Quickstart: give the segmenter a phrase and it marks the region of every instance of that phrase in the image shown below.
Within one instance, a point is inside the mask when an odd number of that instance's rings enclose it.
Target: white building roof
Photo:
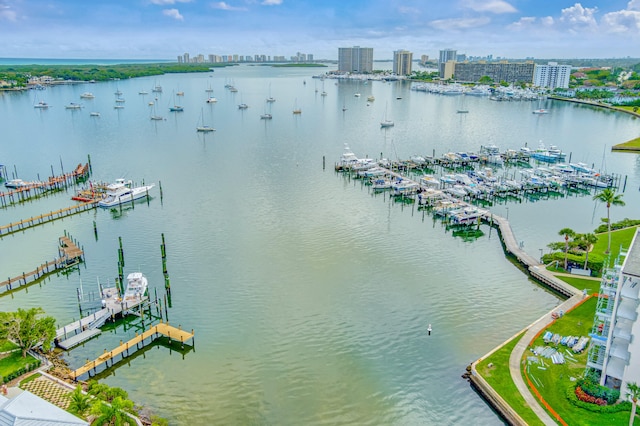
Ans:
[[[27,391],[26,390],[13,398],[9,399],[0,396],[0,426],[71,426],[80,425],[89,426],[87,422],[69,413],[41,398]]]

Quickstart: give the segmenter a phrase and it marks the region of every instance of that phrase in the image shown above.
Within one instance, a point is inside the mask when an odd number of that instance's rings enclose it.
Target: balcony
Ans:
[[[624,361],[624,363],[628,362],[630,355],[628,348],[628,343],[624,343],[617,341],[619,342],[613,342],[610,349],[609,354],[611,358],[610,359],[616,358]]]

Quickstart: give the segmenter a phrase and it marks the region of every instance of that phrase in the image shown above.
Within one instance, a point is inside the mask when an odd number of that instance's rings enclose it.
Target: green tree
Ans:
[[[627,383],[627,391],[626,396],[631,400],[632,404],[632,408],[629,423],[630,426],[633,426],[634,421],[637,407],[637,402],[640,397],[640,387],[636,382]]]
[[[55,318],[48,316],[42,317],[45,311],[41,308],[33,308],[26,310],[19,308],[16,312],[10,312],[0,313],[0,336],[4,336],[8,339],[13,341],[22,349],[22,357],[25,358],[27,351],[41,345],[45,350],[49,350],[52,342],[56,335]]]
[[[133,410],[133,402],[127,399],[124,399],[118,396],[109,404],[97,399],[91,409],[92,414],[97,416],[93,423],[98,426],[122,426],[134,424],[136,423],[127,414]]]
[[[482,84],[492,84],[493,82],[492,78],[486,75],[481,77],[480,78],[478,82]]]
[[[564,264],[564,268],[566,272],[567,268],[568,258],[569,243],[569,239],[575,236],[575,231],[569,228],[564,228],[559,231],[559,235],[563,235],[564,237],[565,243],[565,247],[564,251],[565,253]]]
[[[578,240],[578,244],[585,252],[585,258],[584,269],[588,269],[588,259],[589,253],[593,246],[598,240],[598,238],[595,234],[591,233],[584,234],[579,234],[576,239]]]
[[[75,389],[69,396],[70,402],[68,408],[70,412],[84,419],[91,406],[91,397],[88,395],[82,392],[82,388],[79,384]]]
[[[610,188],[607,188],[593,196],[593,200],[599,201],[606,204],[607,212],[607,222],[608,242],[607,249],[605,253],[608,254],[610,253],[611,245],[611,232],[610,209],[611,206],[623,206],[626,204],[622,199],[622,194],[615,194],[614,190]]]

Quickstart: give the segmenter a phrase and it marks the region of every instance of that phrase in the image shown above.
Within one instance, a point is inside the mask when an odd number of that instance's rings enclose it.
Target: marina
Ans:
[[[122,361],[122,353],[95,369],[101,382],[128,390],[130,397],[157,411],[172,424],[246,423],[248,418],[274,424],[405,424],[504,424],[460,375],[464,367],[562,303],[564,297],[537,284],[512,263],[516,255],[536,260],[563,227],[589,233],[607,213],[591,196],[597,189],[583,185],[552,190],[519,190],[518,194],[455,199],[509,221],[517,254],[505,257],[501,234],[484,219],[479,226],[484,235],[471,240],[453,235],[457,228],[476,230],[477,224],[454,228],[439,217],[433,220],[437,200],[420,204],[417,196],[390,196],[391,189],[375,191],[361,178],[335,173],[330,166],[348,144],[359,156],[390,161],[386,168],[434,191],[445,191],[443,176],[484,172],[490,166],[496,180],[523,182],[522,168],[507,160],[502,168],[481,161],[480,146],[497,146],[501,155],[527,147],[558,145],[567,155],[563,163],[583,163],[615,178],[628,206],[610,209],[614,222],[638,212],[640,179],[634,156],[611,153],[602,145],[637,138],[637,120],[593,107],[548,100],[544,105],[552,114],[532,115],[535,102],[492,102],[488,96],[466,96],[464,107],[471,113],[459,115],[460,97],[413,91],[409,82],[327,80],[315,93],[308,70],[237,66],[207,74],[170,75],[94,84],[91,110],[103,111],[99,120],[60,108],[90,88],[65,84],[39,93],[55,108],[35,109],[32,93],[10,94],[0,106],[1,117],[18,125],[8,126],[2,163],[16,166],[25,181],[68,152],[91,153],[95,176],[108,183],[120,178],[162,183],[165,198],[114,209],[95,209],[0,238],[1,267],[13,277],[51,257],[45,241],[58,238],[66,228],[82,242],[87,262],[70,275],[49,275],[46,284],[26,287],[2,298],[3,309],[40,306],[62,326],[78,320],[77,288],[97,293],[98,283],[113,283],[119,234],[123,236],[128,271],[144,271],[151,292],[166,287],[157,234],[166,233],[171,273],[171,324],[194,325],[199,337],[198,350],[181,357],[164,350],[139,351]],[[63,353],[73,371],[142,333],[123,320],[102,328],[102,332]],[[11,223],[68,206],[76,191],[72,188],[0,210],[0,223]],[[184,113],[169,115],[166,120],[150,120],[149,101],[166,108],[174,90],[183,90]],[[259,120],[269,83],[275,99],[270,123]],[[141,87],[152,88],[156,84],[166,88],[157,100],[137,95]],[[203,108],[205,123],[215,123],[216,132],[204,133],[193,131]],[[112,110],[117,87],[127,99],[126,109]],[[379,128],[386,104],[394,127]],[[219,101],[208,105],[203,90],[210,85]],[[243,102],[254,107],[242,114],[236,106]],[[225,81],[233,81],[238,92],[223,89]],[[551,166],[528,160],[531,169]],[[291,114],[296,101],[305,114]],[[467,153],[461,156],[444,160],[445,153]],[[177,405],[174,395],[190,395]]]

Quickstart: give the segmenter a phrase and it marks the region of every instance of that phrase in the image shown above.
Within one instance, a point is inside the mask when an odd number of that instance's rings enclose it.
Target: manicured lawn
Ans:
[[[595,280],[576,277],[556,276],[563,281],[580,290],[587,289],[587,294],[591,295],[598,292],[600,288],[600,280]]]
[[[10,354],[10,355],[4,358],[0,359],[0,376],[4,377],[8,375],[29,364],[36,362],[35,358],[28,355],[26,358],[22,358],[21,351]]]
[[[517,389],[511,377],[509,369],[509,358],[513,349],[523,334],[521,334],[486,359],[482,360],[477,366],[477,370],[482,376],[529,425],[544,425],[529,407]],[[489,363],[494,365],[488,368]]]
[[[0,353],[12,350],[18,348],[19,346],[10,341],[4,339],[0,339]]]
[[[640,138],[636,138],[626,142],[618,144],[612,147],[614,149],[640,149]]]
[[[583,425],[628,425],[630,412],[623,412],[608,414],[595,413],[572,405],[565,396],[567,388],[574,383],[571,378],[577,379],[583,376],[586,364],[588,347],[582,353],[576,354],[570,349],[558,343],[557,349],[565,355],[565,364],[553,364],[551,359],[544,359],[544,366],[531,362],[526,366],[530,380],[538,383],[537,389],[550,406],[570,425],[578,424]],[[577,308],[566,314],[547,328],[548,331],[565,336],[587,336],[592,327],[597,298],[592,297]],[[543,332],[530,347],[534,348],[540,346],[556,346],[551,343],[547,344],[543,342]],[[525,359],[534,354],[530,352],[525,355]],[[566,357],[571,356],[575,361]]]
[[[619,255],[621,246],[625,249],[629,248],[638,227],[631,227],[618,230],[612,230],[611,235],[611,243],[610,266],[613,266],[615,259]],[[606,233],[597,234],[598,240],[592,249],[592,253],[597,253],[604,256],[607,249],[608,241],[608,234]],[[617,206],[611,206],[612,212]]]

